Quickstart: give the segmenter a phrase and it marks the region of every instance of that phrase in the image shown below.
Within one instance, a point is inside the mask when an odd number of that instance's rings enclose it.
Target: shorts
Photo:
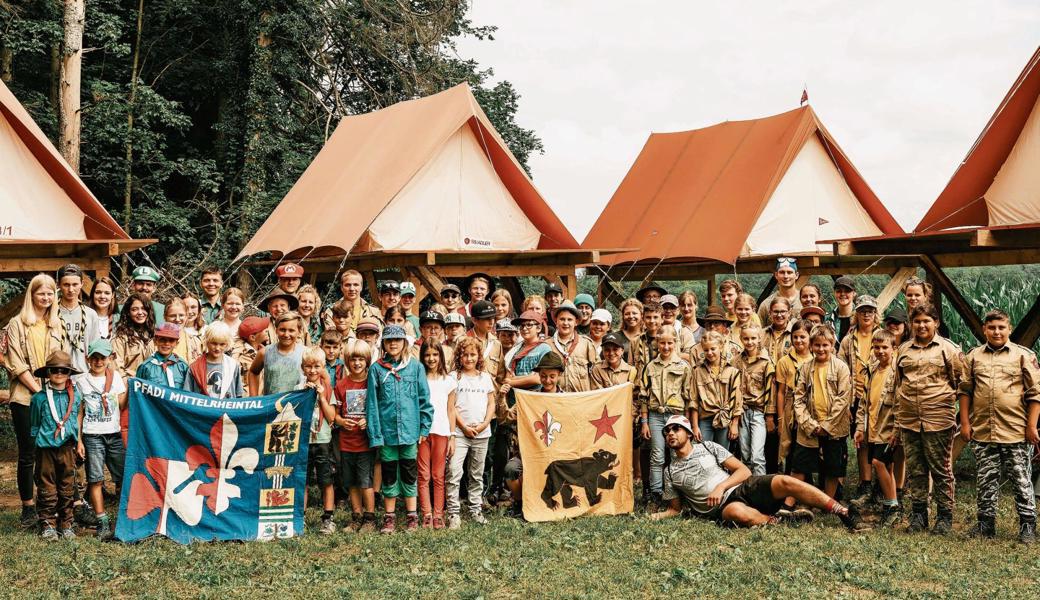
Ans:
[[[373,487],[373,475],[375,451],[371,449],[359,452],[341,451],[340,472],[343,487],[348,490],[352,488],[369,489]]]
[[[869,455],[871,460],[877,460],[887,466],[891,466],[894,461],[895,448],[889,444],[873,443],[869,443]]]
[[[308,466],[308,476],[307,480],[309,485],[316,485],[323,488],[333,484],[334,478],[331,445],[331,443],[312,443],[309,445]]]
[[[106,465],[117,487],[121,485],[123,474],[126,452],[120,432],[105,434],[84,434],[82,438],[85,450],[86,475],[88,484],[103,483],[105,479],[104,469]]]
[[[508,481],[517,481],[522,477],[523,469],[521,457],[517,456],[508,460],[504,469],[504,478]]]
[[[792,451],[791,461],[791,472],[806,474],[817,473],[826,478],[840,478],[846,475],[848,457],[847,438],[843,437],[839,439],[820,439],[820,448],[813,448],[802,446],[796,442]]]
[[[720,509],[733,502],[739,502],[757,510],[763,514],[772,515],[782,508],[784,500],[774,498],[771,488],[771,483],[775,475],[763,475],[761,476],[752,476],[736,487],[732,491],[721,505]]]

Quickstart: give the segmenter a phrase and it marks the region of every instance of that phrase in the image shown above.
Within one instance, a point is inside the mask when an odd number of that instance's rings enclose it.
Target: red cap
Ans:
[[[238,329],[238,334],[241,339],[246,340],[251,336],[267,329],[270,325],[271,321],[269,317],[264,317],[250,316],[242,321]]]
[[[304,270],[302,266],[294,263],[287,263],[278,266],[275,271],[277,278],[302,278],[304,274]]]

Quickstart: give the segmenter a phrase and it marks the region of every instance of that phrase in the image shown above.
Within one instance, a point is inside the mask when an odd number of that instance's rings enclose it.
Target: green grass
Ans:
[[[945,539],[896,531],[874,531],[858,535],[847,534],[831,516],[806,527],[729,530],[696,520],[651,521],[642,516],[583,519],[562,523],[528,524],[499,515],[484,529],[465,523],[460,531],[425,531],[387,536],[341,533],[327,537],[315,535],[274,543],[218,543],[183,546],[157,539],[131,546],[117,543],[101,544],[90,538],[48,544],[15,530],[15,514],[6,511],[0,520],[0,577],[8,584],[4,596],[139,597],[263,598],[292,596],[388,598],[421,597],[495,598],[652,597],[786,598],[817,597],[880,598],[1036,598],[1040,584],[1040,547],[1024,548],[1013,541],[1017,528],[1010,499],[1002,499],[998,541],[970,541],[963,533],[974,513],[972,491],[964,485],[958,495],[957,534]]]

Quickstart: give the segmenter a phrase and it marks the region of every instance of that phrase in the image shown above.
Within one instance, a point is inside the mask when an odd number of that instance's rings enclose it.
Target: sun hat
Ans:
[[[270,312],[268,308],[270,303],[271,302],[278,299],[284,299],[288,304],[290,310],[297,310],[299,306],[299,300],[293,295],[282,292],[280,293],[274,293],[265,298],[259,303],[258,307],[265,312]]]
[[[544,369],[553,369],[563,371],[564,369],[564,365],[560,356],[554,352],[548,352],[542,356],[534,370],[536,371],[540,371]]]
[[[70,375],[77,375],[82,372],[78,370],[72,365],[71,356],[63,351],[59,350],[52,353],[48,358],[45,365],[34,370],[34,376],[38,378],[42,378],[47,376],[51,368],[65,368],[69,370]]]
[[[723,308],[719,306],[713,305],[707,308],[704,316],[696,319],[701,326],[707,326],[708,323],[713,322],[723,322],[728,325],[732,325],[734,321],[728,318]]]
[[[668,294],[667,290],[660,286],[655,284],[652,284],[638,290],[635,294],[635,297],[641,302],[645,303],[644,298],[647,292],[652,291],[656,291],[662,296],[663,296]]]
[[[673,425],[678,425],[692,435],[693,433],[692,425],[688,418],[682,415],[676,414],[669,417],[665,424],[663,429]]]

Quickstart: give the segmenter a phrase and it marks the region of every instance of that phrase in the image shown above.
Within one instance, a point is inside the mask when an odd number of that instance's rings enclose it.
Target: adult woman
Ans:
[[[495,320],[496,322],[502,319],[511,319],[514,315],[512,298],[510,293],[504,287],[496,290],[492,294],[490,300],[495,309]]]
[[[241,322],[245,306],[245,294],[238,288],[232,287],[225,290],[221,296],[221,311],[220,318],[231,330],[237,336],[238,329]]]
[[[296,295],[299,301],[299,307],[297,311],[303,319],[304,338],[308,345],[318,345],[319,341],[324,330],[324,326],[320,317],[321,307],[320,295],[315,287],[309,284],[303,286],[298,290]]]
[[[107,339],[112,337],[114,326],[113,318],[116,301],[114,292],[115,286],[112,280],[105,275],[96,280],[90,295],[90,305],[98,315],[97,325],[99,337]]]
[[[622,323],[621,331],[628,341],[628,345],[625,349],[625,359],[628,364],[635,366],[635,351],[637,344],[633,343],[643,334],[643,305],[638,299],[630,298],[623,301],[620,307]]]
[[[25,295],[20,313],[9,322],[6,328],[7,344],[5,360],[9,375],[11,417],[18,448],[17,471],[17,485],[22,504],[21,524],[26,528],[36,524],[34,489],[35,446],[30,431],[30,404],[31,396],[42,389],[41,381],[33,376],[34,371],[44,366],[51,353],[59,350],[68,351],[64,344],[64,329],[59,320],[56,296],[57,285],[51,276],[40,273],[32,279]]]
[[[151,301],[144,295],[134,292],[124,303],[120,313],[122,316],[115,329],[112,344],[115,367],[124,378],[135,376],[138,367],[154,353],[152,338],[155,327],[155,318]]]

